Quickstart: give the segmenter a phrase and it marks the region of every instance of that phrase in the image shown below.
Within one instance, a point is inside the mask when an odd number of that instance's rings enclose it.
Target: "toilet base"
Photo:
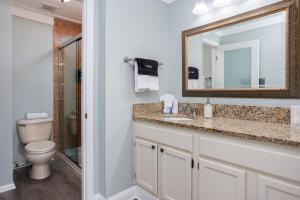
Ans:
[[[45,164],[34,164],[33,163],[32,168],[31,168],[29,173],[31,178],[33,179],[40,180],[44,179],[50,176],[51,172],[50,167],[48,163]]]

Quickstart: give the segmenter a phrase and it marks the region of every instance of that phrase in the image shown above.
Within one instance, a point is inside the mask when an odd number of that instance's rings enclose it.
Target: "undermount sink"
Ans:
[[[167,118],[162,118],[162,120],[169,121],[189,121],[193,120],[193,119],[185,117],[165,117]]]

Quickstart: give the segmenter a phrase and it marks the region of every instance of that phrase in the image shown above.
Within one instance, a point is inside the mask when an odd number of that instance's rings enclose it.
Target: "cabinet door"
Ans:
[[[191,200],[191,162],[192,158],[191,154],[186,153],[181,151],[166,147],[162,146],[159,149],[159,197],[164,200]]]
[[[199,161],[199,170],[198,183],[199,191],[198,199],[201,200],[245,200],[245,181],[246,171],[238,168],[233,167],[225,163],[222,163],[200,158]]]
[[[258,185],[259,183],[258,190],[258,200],[300,200],[300,186],[290,183],[285,182],[285,181],[260,175],[258,177]]]
[[[136,164],[135,168],[136,172],[136,183],[145,189],[154,194],[157,195],[157,144],[142,140],[138,139],[136,139],[136,147],[135,145],[136,151],[135,160]]]

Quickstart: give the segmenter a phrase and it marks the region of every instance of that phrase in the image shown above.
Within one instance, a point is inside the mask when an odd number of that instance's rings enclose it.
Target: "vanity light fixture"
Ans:
[[[208,12],[208,8],[204,0],[203,1],[196,3],[196,4],[193,10],[193,14],[197,15],[201,15],[206,13]]]
[[[224,7],[230,5],[232,3],[231,0],[214,0],[213,5],[213,7]]]

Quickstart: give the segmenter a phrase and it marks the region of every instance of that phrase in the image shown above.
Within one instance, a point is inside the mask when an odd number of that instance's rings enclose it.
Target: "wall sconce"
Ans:
[[[208,12],[208,8],[204,0],[203,1],[196,3],[194,8],[193,10],[193,14],[197,15],[201,15],[206,13]]]
[[[227,6],[231,4],[231,0],[214,0],[213,5],[213,7],[223,7]]]

